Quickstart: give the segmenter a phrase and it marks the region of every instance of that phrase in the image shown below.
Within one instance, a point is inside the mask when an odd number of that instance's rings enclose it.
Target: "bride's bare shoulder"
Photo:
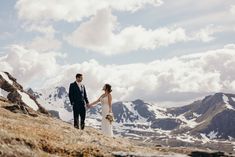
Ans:
[[[111,92],[110,94],[109,92],[108,97],[112,97]]]

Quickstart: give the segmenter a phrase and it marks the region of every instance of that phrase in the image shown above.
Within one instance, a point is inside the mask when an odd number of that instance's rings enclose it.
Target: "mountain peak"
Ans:
[[[145,102],[144,101],[140,99],[135,99],[137,100],[131,101],[135,104],[144,104]]]

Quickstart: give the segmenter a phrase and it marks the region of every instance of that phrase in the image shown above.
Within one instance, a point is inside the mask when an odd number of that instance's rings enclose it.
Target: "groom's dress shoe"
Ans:
[[[79,129],[79,126],[73,126],[77,129]]]
[[[85,124],[81,124],[81,129],[83,130],[85,126]]]

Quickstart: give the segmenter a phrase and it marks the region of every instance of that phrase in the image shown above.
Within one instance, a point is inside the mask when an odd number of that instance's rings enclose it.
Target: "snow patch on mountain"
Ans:
[[[165,118],[170,118],[174,117],[170,114],[166,114],[167,109],[165,108],[160,107],[155,104],[150,104],[148,105],[149,111],[153,111],[155,114],[156,118],[162,119]]]
[[[187,126],[191,128],[193,128],[200,124],[201,123],[197,123],[196,120],[195,122],[196,118],[190,119],[192,120],[187,120],[183,114],[180,115],[176,117],[185,123],[185,125],[181,125],[181,127],[183,127]]]
[[[202,138],[203,144],[210,142],[210,139],[205,135],[207,134],[201,133],[200,134]]]
[[[9,84],[13,85],[13,81],[9,79],[9,78],[6,73],[5,73],[1,71],[0,70],[0,74]]]
[[[190,136],[178,136],[175,138],[181,141],[183,141],[189,143],[194,143],[195,141],[196,140],[192,137]]]
[[[216,139],[217,137],[218,132],[212,131],[207,135],[210,139]]]
[[[57,87],[57,90],[54,89],[56,88],[48,88],[50,89],[45,89],[38,91],[40,97],[41,98],[37,99],[39,103],[43,105],[47,110],[53,110],[59,112],[59,115],[62,120],[65,121],[69,122],[70,121],[73,119],[73,114],[71,109],[70,111],[65,109],[65,104],[69,102],[68,97],[66,93],[60,93]]]
[[[230,98],[235,102],[235,98],[233,97]]]
[[[201,116],[201,114],[196,114],[198,113],[193,112],[193,115],[197,118]]]
[[[123,104],[126,108],[123,109],[125,110],[127,107],[128,111],[123,111],[126,113],[131,112],[133,113],[133,115],[137,116],[138,121],[135,122],[138,122],[134,124],[147,124],[147,122],[146,118],[142,117],[137,111],[134,107],[136,106],[131,102],[124,102]],[[130,119],[126,119],[128,120],[124,123],[132,123],[134,122],[130,121]],[[126,116],[128,115],[124,115],[122,116]]]
[[[36,101],[34,101],[30,98],[28,94],[25,93],[18,90],[17,91],[22,97],[23,102],[33,109],[33,110],[37,111],[39,108],[37,104],[34,102]]]
[[[2,89],[0,89],[0,96],[5,97],[3,98],[7,98],[7,95],[11,92],[8,92]]]
[[[223,100],[225,104],[227,109],[234,110],[235,110],[232,105],[229,104],[229,99],[224,93],[223,95]]]

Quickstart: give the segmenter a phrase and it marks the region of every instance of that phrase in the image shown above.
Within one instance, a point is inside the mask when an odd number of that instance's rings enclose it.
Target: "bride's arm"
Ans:
[[[99,101],[100,103],[100,98],[103,96],[101,95],[97,100],[89,104],[89,107],[95,106]]]
[[[108,101],[109,109],[109,113],[112,113],[112,95],[110,93],[108,96]]]

